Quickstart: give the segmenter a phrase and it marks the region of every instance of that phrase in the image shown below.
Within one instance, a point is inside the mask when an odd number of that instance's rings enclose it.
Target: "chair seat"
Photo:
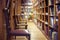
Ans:
[[[17,29],[10,32],[11,35],[20,36],[27,36],[31,34],[27,31],[29,30],[21,29]]]
[[[25,28],[26,30],[28,25],[26,24],[17,24],[18,28],[20,27],[18,26],[25,26]]]
[[[19,26],[28,26],[28,24],[16,24]]]

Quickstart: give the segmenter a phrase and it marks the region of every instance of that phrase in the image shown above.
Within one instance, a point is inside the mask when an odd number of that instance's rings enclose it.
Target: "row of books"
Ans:
[[[58,18],[57,16],[55,20],[55,17],[51,16],[53,17],[50,17],[50,24],[51,28],[55,28],[54,27],[58,28],[57,21],[58,23]],[[38,22],[39,27],[40,26],[44,25],[43,24],[43,23],[46,24],[43,22]],[[45,21],[48,22],[48,17],[45,17]],[[55,22],[56,20],[56,24]],[[40,20],[39,19],[39,21],[40,21]],[[41,24],[42,24],[42,25],[41,25]]]
[[[58,13],[60,10],[60,5],[56,5],[56,9],[57,17],[59,13]]]
[[[50,24],[53,28],[54,21],[54,17],[50,17]]]
[[[49,0],[49,5],[54,4],[54,0]]]
[[[51,40],[58,40],[58,32],[54,31],[52,30],[54,29],[50,29],[49,32],[49,36]]]
[[[58,40],[58,32],[57,31],[53,31],[55,30],[51,28],[50,30],[48,27],[48,25],[44,25],[46,26],[46,30],[45,31],[46,35],[49,35],[50,39],[51,40]]]
[[[58,14],[58,13],[60,10],[60,5],[56,5],[56,13],[54,13],[54,6],[50,7],[50,14],[51,16],[55,14],[59,15]]]
[[[40,21],[38,21],[37,24],[37,26],[43,30],[44,30],[44,23],[43,23]]]
[[[50,16],[53,16],[54,14],[54,7],[50,7]]]
[[[45,0],[46,5],[47,7],[49,2],[49,6],[50,5],[54,4],[54,0]],[[60,0],[56,0],[56,3],[60,3]],[[43,2],[43,4],[44,4],[44,3]],[[42,6],[43,6],[43,5],[42,4]]]
[[[49,5],[50,5],[54,4],[54,0],[49,0]],[[56,3],[60,3],[60,0],[56,0]]]
[[[56,21],[56,22],[58,22],[58,17],[56,17],[56,19],[54,19],[54,17],[50,17],[50,24],[52,26],[53,29],[54,25],[56,24],[54,22]],[[56,20],[54,21],[54,20]]]
[[[49,36],[51,40],[58,40],[57,36],[58,38],[58,32],[56,31],[53,30],[55,29],[50,29],[49,31],[48,26],[48,25],[45,26],[46,28],[45,32],[46,31],[45,33],[48,35],[49,32]],[[42,29],[43,31],[44,29],[44,24],[43,23],[39,23],[38,21],[38,27]]]
[[[48,36],[48,29],[49,31],[48,26],[49,25],[45,25],[46,29],[45,31]]]
[[[56,11],[59,11],[60,9],[60,5],[56,5]]]
[[[58,40],[58,32],[56,31],[53,30],[55,29],[48,29],[48,25],[44,25],[46,26],[46,31],[45,29],[47,36],[49,31],[49,36],[51,40]],[[44,31],[44,26],[42,25],[43,23],[38,22],[38,27],[42,28]]]
[[[51,20],[52,24],[53,25],[55,26],[51,26],[54,28],[49,29],[48,25],[45,25],[45,29],[46,27],[45,32],[48,36],[49,34],[50,39],[53,40],[58,40],[57,36],[58,38],[58,32],[54,30],[56,29],[57,31],[58,27],[57,21],[54,25],[53,20],[54,18],[52,16]],[[39,21],[37,23],[38,27],[42,29],[43,31],[44,29],[44,23],[43,23]]]

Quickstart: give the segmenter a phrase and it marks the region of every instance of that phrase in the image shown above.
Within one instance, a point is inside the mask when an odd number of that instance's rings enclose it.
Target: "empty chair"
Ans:
[[[14,36],[25,36],[29,39],[27,40],[30,40],[30,34],[28,30],[24,29],[19,29],[11,30],[10,23],[12,22],[9,22],[9,20],[8,9],[6,7],[4,10],[5,21],[6,23],[6,30],[7,36],[7,40],[11,40],[11,37]],[[15,39],[16,39],[16,38],[15,37]]]
[[[14,13],[13,20],[14,18],[15,28],[18,29],[20,28],[18,27],[24,26],[25,28],[26,30],[28,25],[27,22],[28,21],[19,21],[18,18],[19,20],[18,15],[15,15]]]

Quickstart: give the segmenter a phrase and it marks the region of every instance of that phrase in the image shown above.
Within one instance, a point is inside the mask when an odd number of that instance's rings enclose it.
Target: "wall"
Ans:
[[[5,30],[4,21],[3,10],[4,6],[5,8],[5,0],[0,0],[0,40],[6,40],[5,37]]]

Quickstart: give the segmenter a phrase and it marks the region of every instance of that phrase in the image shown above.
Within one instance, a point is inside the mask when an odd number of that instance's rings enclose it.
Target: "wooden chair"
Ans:
[[[30,34],[28,30],[24,29],[19,29],[11,30],[9,21],[8,10],[7,8],[4,9],[4,13],[6,24],[6,30],[7,36],[7,40],[11,40],[11,36],[25,36],[29,39],[27,40],[30,40]]]
[[[19,21],[18,19],[18,15],[14,15],[13,17],[15,25],[15,29],[19,29],[20,26],[25,26],[25,29],[27,29],[28,23],[27,25],[27,21]]]

